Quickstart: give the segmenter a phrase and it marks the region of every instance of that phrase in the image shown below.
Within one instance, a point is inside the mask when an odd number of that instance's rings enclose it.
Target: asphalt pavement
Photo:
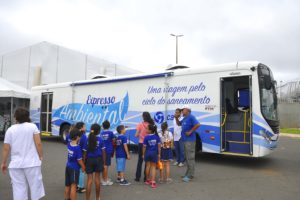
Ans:
[[[203,153],[198,154],[196,158],[196,172],[195,178],[189,183],[182,182],[180,177],[184,174],[186,167],[180,168],[176,166],[171,166],[171,175],[173,182],[169,184],[162,184],[158,185],[157,189],[152,189],[142,183],[133,182],[137,160],[137,154],[132,153],[132,159],[127,161],[126,172],[126,177],[132,184],[129,186],[119,186],[117,183],[112,186],[101,186],[101,199],[118,200],[116,199],[129,200],[177,199],[192,200],[230,200],[249,199],[258,200],[279,200],[300,199],[300,137],[293,137],[281,136],[278,148],[271,154],[262,158],[237,157]],[[44,153],[43,170],[43,178],[46,191],[46,195],[45,199],[55,200],[60,199],[64,199],[64,175],[67,152],[65,145],[56,140],[51,139],[43,140]],[[12,199],[12,193],[9,175],[4,176],[0,174],[0,200]],[[113,157],[112,165],[109,171],[109,175],[112,180],[116,179],[115,165],[115,161]],[[85,194],[77,194],[77,200],[85,199]],[[1,151],[3,146],[3,140],[0,144]],[[94,189],[93,194],[94,199]]]

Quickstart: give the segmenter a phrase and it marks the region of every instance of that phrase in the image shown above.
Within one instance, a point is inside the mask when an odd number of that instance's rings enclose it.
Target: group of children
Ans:
[[[66,140],[68,151],[68,157],[65,174],[65,199],[76,199],[76,192],[82,193],[86,191],[86,199],[89,200],[91,195],[92,182],[94,181],[96,190],[96,200],[100,199],[100,173],[102,173],[102,185],[112,185],[113,183],[108,177],[108,169],[111,164],[111,159],[115,151],[116,156],[117,182],[121,185],[129,185],[130,183],[124,178],[124,174],[126,162],[126,159],[130,159],[130,157],[127,145],[127,139],[125,135],[125,127],[121,125],[117,127],[117,136],[114,135],[112,131],[109,131],[110,125],[108,121],[102,123],[103,130],[102,132],[99,124],[92,124],[88,138],[85,133],[86,130],[84,122],[79,122],[70,128],[70,130]],[[87,174],[86,190],[84,187],[84,174]]]
[[[100,200],[100,173],[102,173],[102,185],[112,185],[113,183],[108,177],[108,169],[111,164],[111,159],[115,153],[116,160],[117,182],[121,185],[127,185],[131,184],[125,179],[125,173],[126,159],[130,160],[130,156],[127,144],[127,139],[125,135],[126,130],[124,125],[119,125],[116,129],[117,135],[108,129],[111,127],[109,121],[102,122],[103,132],[99,124],[93,124],[90,129],[90,133],[87,137],[85,133],[86,130],[84,122],[79,122],[70,128],[69,134],[66,139],[68,151],[68,159],[65,172],[65,199],[76,199],[76,191],[81,193],[86,191],[86,199],[89,200],[91,195],[92,182],[94,181],[96,190],[96,199]],[[156,170],[160,169],[160,175],[159,182],[171,182],[170,173],[170,162],[173,156],[172,149],[173,142],[173,137],[172,133],[168,131],[168,126],[165,121],[161,126],[162,131],[158,133],[156,125],[148,124],[148,135],[145,137],[143,145],[143,157],[146,163],[146,179],[145,184],[149,185],[153,188],[157,187],[156,180]],[[87,174],[86,190],[84,187],[84,174]]]

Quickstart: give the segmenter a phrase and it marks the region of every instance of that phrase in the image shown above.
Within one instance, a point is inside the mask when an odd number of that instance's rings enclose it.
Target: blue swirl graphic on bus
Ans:
[[[56,118],[53,123],[59,126],[63,122],[67,122],[72,124],[76,122],[81,121],[86,124],[86,129],[89,130],[91,125],[94,123],[102,124],[104,120],[108,120],[111,124],[110,129],[116,128],[124,119],[128,111],[129,103],[128,92],[125,97],[118,102],[108,105],[97,105],[77,103],[73,103],[65,105],[57,109],[54,113],[52,117]]]
[[[154,117],[155,122],[159,124],[161,124],[164,120],[164,114],[161,112],[157,112]]]

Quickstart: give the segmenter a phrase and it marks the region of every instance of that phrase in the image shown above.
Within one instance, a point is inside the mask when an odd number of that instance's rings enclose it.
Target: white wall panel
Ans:
[[[24,48],[11,53],[0,56],[0,76],[12,82],[28,89],[32,87],[34,82],[40,82],[41,85],[63,82],[90,79],[93,75],[98,74],[112,76],[138,73],[138,71],[116,65],[117,64],[91,56],[47,42],[41,42],[41,43]]]
[[[58,60],[58,65],[57,80],[58,82],[62,82],[78,80],[84,80],[86,72],[85,67],[85,55],[74,51],[69,51],[71,50],[61,47],[60,47],[58,53],[59,51]]]
[[[3,58],[3,78],[12,82],[19,85],[27,88],[28,77],[29,61],[30,48],[28,47],[5,55]]]

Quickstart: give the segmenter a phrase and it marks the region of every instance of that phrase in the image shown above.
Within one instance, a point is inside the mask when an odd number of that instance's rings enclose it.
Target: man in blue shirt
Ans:
[[[195,132],[200,126],[200,124],[195,117],[191,114],[191,110],[189,106],[188,105],[184,105],[182,109],[182,113],[184,118],[180,121],[176,117],[177,124],[182,126],[180,127],[182,127],[181,137],[184,144],[184,149],[187,166],[187,170],[182,180],[185,182],[189,182],[194,176],[195,166],[195,152],[196,136],[196,132]]]

